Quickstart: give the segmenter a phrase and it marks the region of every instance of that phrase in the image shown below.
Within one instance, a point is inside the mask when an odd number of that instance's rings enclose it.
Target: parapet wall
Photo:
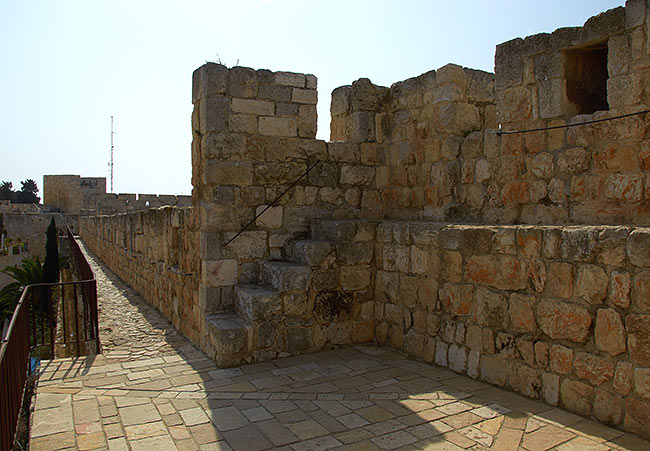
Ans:
[[[80,217],[80,235],[89,248],[116,274],[158,310],[193,343],[199,344],[204,328],[198,302],[199,260],[197,223],[196,216],[191,208],[165,207],[146,211],[108,216]]]
[[[646,436],[650,401],[650,229],[632,227],[470,226],[414,222],[325,222],[316,223],[318,234],[337,238],[339,277],[354,281],[370,278],[374,293],[374,309],[359,303],[363,319],[374,318],[376,342],[402,350],[425,361],[448,367],[459,373],[514,390],[522,394]],[[369,264],[349,266],[344,257],[361,244],[365,246]],[[367,277],[346,276],[360,271],[367,272]],[[359,244],[359,235],[371,240]]]

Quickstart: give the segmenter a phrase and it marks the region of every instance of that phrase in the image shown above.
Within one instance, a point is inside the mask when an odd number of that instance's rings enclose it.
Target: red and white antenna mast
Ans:
[[[111,136],[110,159],[109,165],[110,169],[110,192],[113,193],[114,189],[114,162],[113,158],[114,150],[114,119],[111,115]]]

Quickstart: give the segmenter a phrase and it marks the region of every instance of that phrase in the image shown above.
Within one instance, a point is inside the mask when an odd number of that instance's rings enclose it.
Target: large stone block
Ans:
[[[547,299],[543,299],[538,304],[536,310],[537,321],[542,331],[552,339],[567,339],[579,343],[584,341],[587,337],[589,333],[592,321],[591,316],[587,310],[581,306],[560,301],[556,301]]]
[[[594,331],[594,335],[595,343],[597,348],[614,356],[622,353],[626,351],[625,334],[625,329],[620,315],[615,309],[599,309],[597,313]]]
[[[291,101],[295,103],[304,104],[310,104],[317,105],[317,91],[312,89],[307,89],[293,88]]]
[[[548,275],[545,292],[555,297],[567,299],[571,297],[573,289],[573,269],[570,264],[564,263],[553,262],[549,264],[548,271]]]
[[[579,378],[587,380],[593,385],[600,385],[610,380],[614,375],[614,365],[611,360],[599,357],[593,354],[582,352],[577,352],[573,362],[573,366],[575,373]]]
[[[476,290],[476,306],[475,321],[479,324],[497,330],[508,330],[509,323],[508,304],[503,294],[494,292],[479,286]]]
[[[628,336],[627,343],[631,360],[639,366],[650,367],[650,314],[629,314],[626,318],[626,328]]]
[[[202,280],[205,285],[218,287],[235,285],[237,283],[238,267],[237,260],[231,259],[227,259],[225,260],[213,260],[215,261],[205,260],[202,261]]]
[[[274,103],[270,101],[249,99],[232,98],[231,112],[265,116],[273,116],[275,110]]]
[[[609,302],[614,305],[623,309],[629,307],[630,303],[631,280],[629,272],[623,271],[612,271],[609,292]],[[650,272],[646,276],[650,278]],[[648,292],[648,297],[650,297],[650,292]]]
[[[531,296],[514,293],[510,296],[509,305],[509,311],[511,324],[514,331],[518,333],[533,333],[537,328],[534,313],[535,298]]]
[[[213,95],[201,99],[199,107],[199,113],[200,131],[202,135],[209,132],[224,132],[228,130],[228,119],[230,112],[230,101],[228,98],[220,96]]]
[[[440,290],[439,297],[446,311],[451,314],[457,316],[467,316],[470,314],[474,296],[474,287],[471,285],[444,284]]]
[[[482,285],[490,286],[502,290],[518,290],[525,289],[527,285],[526,276],[526,265],[521,261],[513,257],[505,255],[500,255],[495,258],[493,255],[476,255],[469,258],[465,266],[465,280]]]
[[[241,186],[251,185],[253,182],[253,167],[251,162],[243,161],[226,161],[210,160],[205,163],[204,167],[203,182],[206,184],[224,186],[230,185]]]
[[[509,369],[512,363],[509,361],[496,357],[484,355],[481,359],[480,368],[480,379],[489,383],[501,386],[505,385]]]
[[[560,396],[561,406],[572,412],[585,416],[589,416],[591,411],[591,397],[593,393],[593,388],[587,384],[569,379],[563,379],[560,390]]]
[[[619,396],[610,393],[603,389],[597,388],[595,390],[593,404],[593,414],[598,420],[608,424],[617,425],[621,422],[623,410],[623,399]]]
[[[641,267],[650,267],[650,231],[644,230],[635,230],[629,235],[627,249],[628,258],[633,265]]]
[[[258,127],[259,133],[263,135],[276,136],[293,137],[297,136],[297,123],[296,118],[290,117],[260,117],[258,120]]]
[[[374,181],[375,171],[374,167],[362,166],[342,166],[341,171],[340,184],[348,184],[360,186],[368,186],[372,185]]]
[[[606,272],[597,265],[582,265],[578,268],[576,280],[576,294],[581,298],[593,304],[599,304],[604,300],[607,294],[607,289],[609,280]]]

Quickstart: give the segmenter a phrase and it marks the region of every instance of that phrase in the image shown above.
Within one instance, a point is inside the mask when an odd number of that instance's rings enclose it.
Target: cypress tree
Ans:
[[[59,283],[59,259],[57,229],[54,218],[53,217],[46,233],[46,254],[43,266],[43,282],[48,283]]]

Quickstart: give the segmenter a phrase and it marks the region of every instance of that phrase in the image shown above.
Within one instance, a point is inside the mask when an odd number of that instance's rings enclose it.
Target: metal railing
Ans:
[[[89,343],[97,354],[101,349],[99,337],[96,282],[94,274],[69,228],[67,234],[77,270],[79,281],[29,285],[24,288],[0,346],[0,451],[7,451],[12,448],[23,397],[24,389],[30,367],[30,352],[34,350],[41,352],[48,350],[52,359],[56,356],[55,345],[66,347],[74,342],[77,356],[85,354],[81,349],[87,350]],[[60,305],[60,321],[56,321],[57,314],[55,304]],[[63,327],[57,340],[57,322]]]

